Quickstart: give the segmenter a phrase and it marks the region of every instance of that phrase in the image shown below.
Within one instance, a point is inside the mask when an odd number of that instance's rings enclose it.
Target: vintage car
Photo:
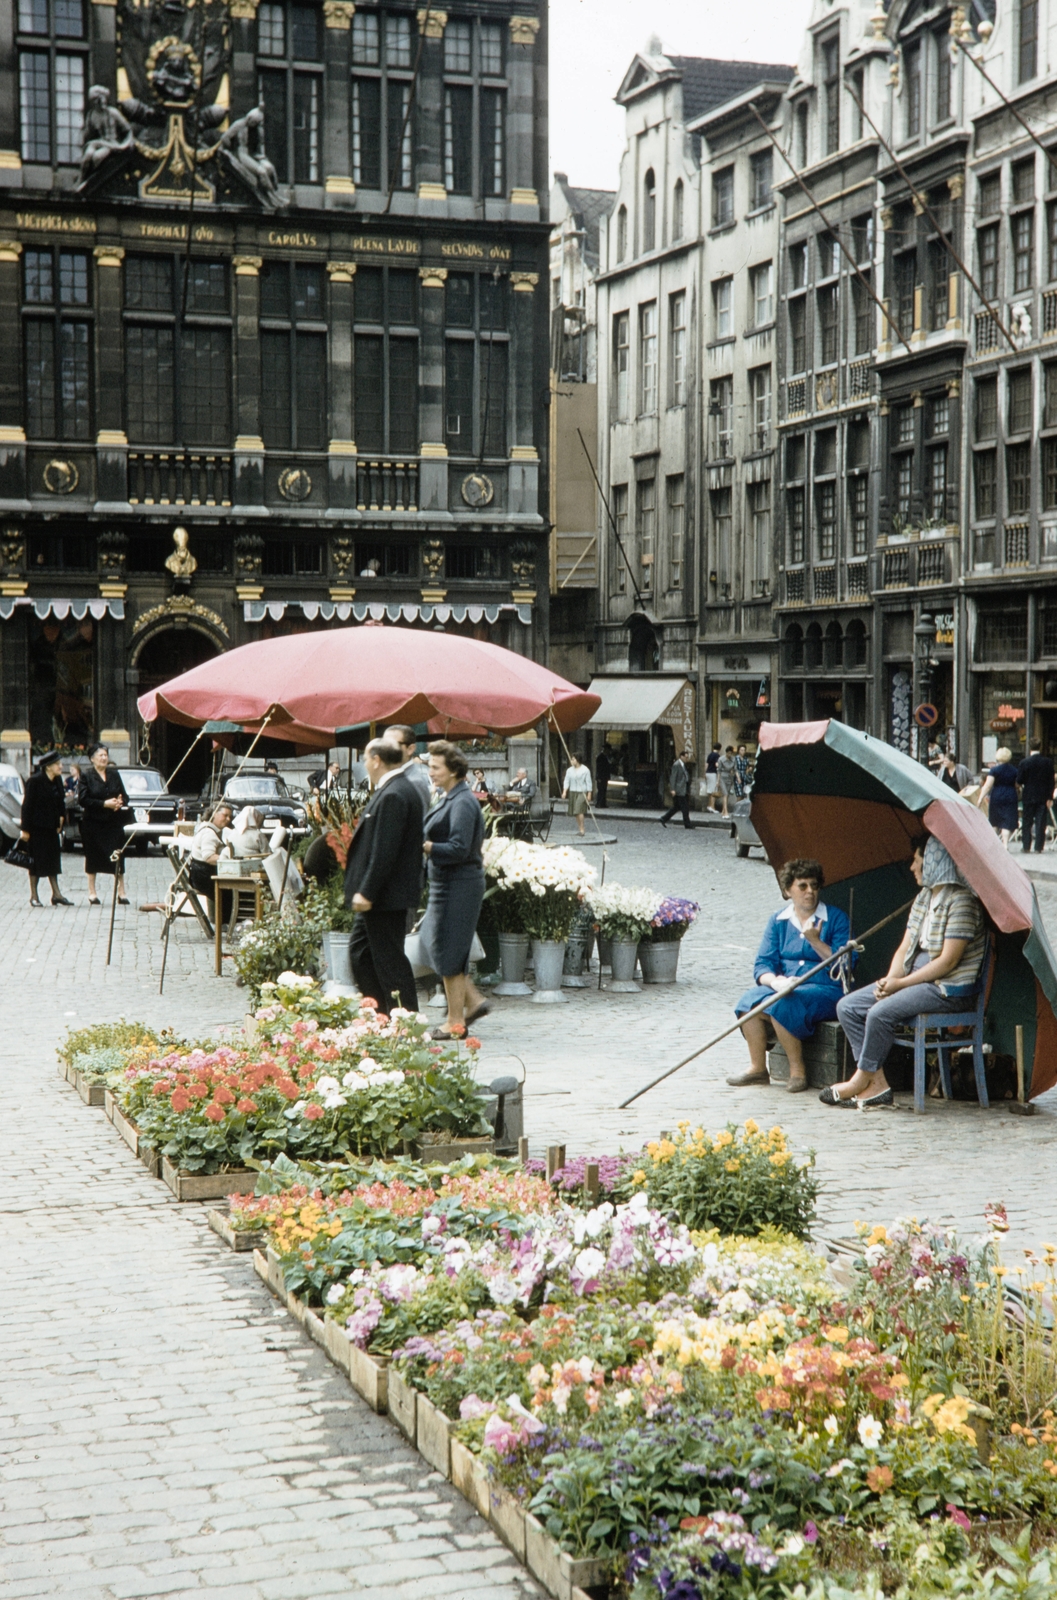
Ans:
[[[118,770],[128,796],[132,815],[125,825],[125,831],[131,840],[130,847],[136,854],[145,854],[151,843],[172,834],[175,821],[184,816],[186,803],[180,795],[169,794],[163,774],[155,768],[118,766]],[[77,775],[72,773],[67,785],[66,818],[63,840],[64,848],[71,850],[80,839],[81,808],[77,796]]]
[[[751,821],[751,800],[747,798],[734,803],[730,812],[731,824],[730,835],[736,844],[736,853],[739,858],[748,858],[753,847],[763,848],[762,843]]]
[[[6,763],[0,763],[0,858],[6,853],[21,834],[21,809],[24,792],[23,778],[15,767]]]
[[[277,774],[264,774],[257,772],[227,778],[222,791],[223,798],[231,802],[236,814],[246,806],[252,806],[261,812],[265,831],[283,825],[298,837],[307,832],[307,813],[298,796],[288,788],[283,778]],[[207,790],[199,799],[202,813],[208,810],[209,795]]]

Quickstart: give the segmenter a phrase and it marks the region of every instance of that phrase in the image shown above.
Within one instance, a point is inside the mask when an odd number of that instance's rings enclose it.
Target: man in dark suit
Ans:
[[[1016,779],[1022,802],[1022,849],[1024,853],[1030,853],[1034,830],[1036,853],[1042,853],[1045,846],[1045,834],[1048,809],[1055,791],[1055,769],[1053,759],[1041,753],[1039,741],[1032,741],[1028,757],[1020,764]]]
[[[402,753],[398,746],[377,738],[367,745],[363,761],[374,793],[362,813],[349,850],[345,880],[345,903],[358,913],[349,946],[353,977],[362,994],[374,998],[382,1012],[390,1011],[395,990],[404,1009],[418,1010],[417,990],[412,969],[403,948],[409,910],[418,908],[423,872],[422,852],[424,807],[420,789],[401,771]]]

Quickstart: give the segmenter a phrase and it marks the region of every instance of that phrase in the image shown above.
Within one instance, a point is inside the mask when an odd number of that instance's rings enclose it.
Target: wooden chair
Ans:
[[[926,1087],[926,1050],[936,1048],[944,1099],[953,1099],[950,1071],[950,1057],[953,1052],[971,1045],[977,1094],[980,1106],[989,1107],[983,1046],[985,1010],[994,966],[993,935],[987,934],[978,990],[975,997],[966,996],[966,1003],[973,1007],[963,1012],[921,1013],[916,1017],[912,1034],[894,1039],[896,1045],[914,1050],[914,1112],[924,1112]],[[951,1036],[949,1029],[966,1029],[968,1035]]]

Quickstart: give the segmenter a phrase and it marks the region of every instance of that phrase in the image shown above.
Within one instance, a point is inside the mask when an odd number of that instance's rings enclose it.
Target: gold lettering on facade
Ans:
[[[419,243],[418,239],[377,238],[359,235],[351,240],[351,248],[354,252],[368,254],[381,254],[411,256],[419,254]]]
[[[318,236],[307,232],[285,232],[278,230],[270,230],[267,236],[267,243],[272,246],[299,248],[316,248],[318,244]]]
[[[95,233],[96,225],[94,217],[76,216],[66,216],[59,214],[16,213],[16,223],[19,228],[27,231],[50,232],[65,232],[86,234]]]

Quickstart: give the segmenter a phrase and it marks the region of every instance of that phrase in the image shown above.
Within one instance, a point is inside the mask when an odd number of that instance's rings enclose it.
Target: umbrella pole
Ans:
[[[842,1054],[841,1081],[848,1081],[849,1076],[848,1069],[848,1045],[847,1036],[842,1033]],[[849,921],[849,938],[854,937],[854,904],[855,890],[853,885],[849,891],[849,907],[848,911]]]
[[[681,1061],[651,1081],[621,1104],[617,1109],[625,1109],[650,1090],[742,1027],[744,1023],[764,1013],[780,999],[823,970],[832,966],[847,954],[861,950],[865,941],[907,910],[913,903],[913,897],[869,929],[858,939],[851,939],[829,956],[789,983],[782,991],[763,1001]]]
[[[233,777],[237,778],[241,773],[246,764],[250,758],[257,743],[263,735],[266,728],[272,717],[272,713],[270,710],[265,716],[259,729],[254,737],[248,750],[245,756],[242,760]]]

